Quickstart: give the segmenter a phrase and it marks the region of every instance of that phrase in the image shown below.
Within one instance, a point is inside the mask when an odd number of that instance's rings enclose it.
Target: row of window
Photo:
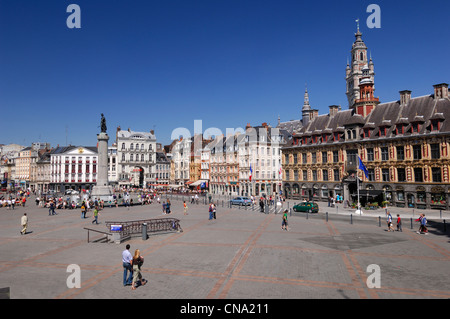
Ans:
[[[441,149],[439,143],[430,144],[430,159],[441,159]],[[423,155],[423,149],[422,145],[412,145],[412,159],[417,160],[422,159]],[[399,161],[405,160],[405,146],[395,146],[396,154],[396,159]],[[380,155],[379,160],[386,161],[391,159],[389,155],[389,147],[379,147]],[[291,162],[289,154],[285,154],[285,164],[298,164],[299,156],[301,154],[292,154],[292,160]],[[358,154],[357,150],[347,150],[347,160],[352,162],[356,161]],[[375,160],[375,148],[366,148],[367,157],[365,160],[370,162]],[[339,151],[333,151],[333,155],[332,157],[333,163],[339,163]],[[326,151],[321,152],[322,163],[328,163],[328,152]],[[308,164],[308,153],[302,153],[301,156],[302,164]],[[317,157],[318,153],[312,151],[311,156],[311,163],[313,164],[317,163]]]
[[[381,168],[381,180],[378,181],[387,182],[407,182],[407,176],[405,168],[396,168],[397,176],[396,180],[390,177],[389,168]],[[301,170],[302,178],[303,179],[299,179],[299,170],[294,170],[290,172],[294,173],[291,175],[289,170],[285,170],[285,175],[288,180],[290,176],[293,176],[293,181],[309,181],[308,174],[308,170]],[[442,183],[442,167],[431,167],[431,181],[435,183]],[[413,168],[414,182],[424,182],[424,173],[423,168],[419,167],[420,168]],[[368,181],[376,181],[375,169],[368,168]],[[340,182],[340,174],[339,169],[333,169],[333,181]],[[311,170],[311,181],[319,181],[318,170]],[[321,179],[323,181],[329,181],[329,172],[327,169],[323,169]]]
[[[135,146],[134,143],[130,143],[129,151],[130,150],[139,150],[144,151],[145,149],[145,145],[143,144],[138,144],[137,142]],[[122,143],[121,145],[121,149],[122,151],[126,150],[126,143]],[[149,146],[148,150],[151,151],[153,150],[152,144],[149,144]]]

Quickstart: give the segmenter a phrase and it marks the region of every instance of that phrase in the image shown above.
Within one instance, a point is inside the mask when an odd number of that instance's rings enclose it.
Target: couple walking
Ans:
[[[123,274],[123,286],[132,285],[131,290],[135,290],[137,286],[136,285],[138,281],[141,285],[145,285],[148,281],[142,278],[141,268],[145,259],[140,254],[139,248],[135,250],[134,256],[132,256],[129,250],[131,245],[127,244],[125,249],[122,253],[122,259],[124,271]],[[127,276],[128,272],[129,274],[128,279]]]

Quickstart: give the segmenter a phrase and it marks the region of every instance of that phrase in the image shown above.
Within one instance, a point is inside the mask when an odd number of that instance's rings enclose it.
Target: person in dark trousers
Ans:
[[[131,245],[127,244],[125,249],[122,253],[122,259],[124,272],[123,273],[123,284],[124,286],[131,285],[132,283],[133,274],[132,263],[133,256],[131,254],[129,250]],[[129,274],[127,278],[127,273],[129,273]]]
[[[99,213],[97,205],[94,209],[93,215],[94,219],[93,218],[92,223],[100,224],[98,222],[98,217]]]
[[[403,232],[402,231],[402,222],[399,214],[397,214],[397,231]]]
[[[426,226],[427,224],[427,220],[424,213],[423,215],[422,213],[421,226],[421,233],[425,233],[423,234],[428,235],[428,230]]]

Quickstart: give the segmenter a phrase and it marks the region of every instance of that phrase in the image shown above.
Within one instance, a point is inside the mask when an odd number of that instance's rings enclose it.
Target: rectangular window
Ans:
[[[322,173],[323,181],[328,181],[328,170],[324,169],[323,171],[322,169]]]
[[[374,169],[368,169],[369,182],[370,181],[375,181],[375,176]]]
[[[381,149],[381,153],[382,161],[386,161],[389,160],[389,156],[388,147],[382,147]]]
[[[415,182],[423,182],[423,175],[422,168],[414,168],[414,172]]]
[[[372,148],[368,148],[367,151],[367,161],[374,161],[374,149]]]
[[[432,178],[433,182],[438,183],[442,182],[441,181],[441,168],[439,167],[433,167],[432,170]]]
[[[334,169],[333,172],[334,177],[334,181],[340,181],[340,178],[339,169]]]
[[[317,161],[316,156],[318,155],[314,152],[310,155],[312,155],[312,164],[315,164]]]
[[[404,146],[398,146],[396,147],[397,155],[397,160],[401,161],[404,160]]]
[[[430,144],[431,154],[431,158],[434,159],[440,159],[440,144],[438,143],[434,144]]]
[[[382,169],[382,178],[383,182],[389,182],[389,169]]]
[[[328,152],[324,151],[322,153],[322,163],[327,163],[327,153]]]
[[[333,161],[334,163],[338,163],[339,161],[339,151],[333,151]]]
[[[317,170],[313,170],[312,173],[313,177],[313,181],[317,181]]]
[[[413,145],[413,156],[414,160],[418,160],[422,159],[421,145]]]
[[[303,179],[304,181],[308,181],[308,177],[307,170],[303,170],[302,174],[303,172]]]
[[[397,168],[398,181],[401,182],[405,182],[406,180],[406,175],[405,168]]]

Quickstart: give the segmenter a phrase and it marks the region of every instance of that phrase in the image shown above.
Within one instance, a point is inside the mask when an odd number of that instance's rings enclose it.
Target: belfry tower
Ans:
[[[368,57],[367,51],[367,47],[362,39],[362,34],[359,29],[359,20],[357,20],[358,24],[357,28],[357,32],[355,35],[356,39],[352,46],[351,55],[351,63],[347,62],[346,73],[346,82],[347,88],[346,93],[348,100],[349,108],[354,108],[355,101],[360,99],[360,83],[363,77],[367,78],[367,75],[373,84],[373,91],[374,89],[374,78],[375,74],[374,69],[374,64],[371,57]],[[363,69],[368,68],[368,72],[367,69],[363,76]]]

